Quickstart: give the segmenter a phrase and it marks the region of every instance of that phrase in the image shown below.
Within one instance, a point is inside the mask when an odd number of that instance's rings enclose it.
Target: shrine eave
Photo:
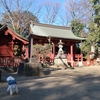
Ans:
[[[29,43],[28,40],[17,33],[12,30],[11,28],[6,25],[4,25],[0,27],[0,34],[3,33],[1,31],[6,31],[10,34],[15,38],[21,41],[25,44],[28,44]]]
[[[74,40],[79,41],[83,41],[87,39],[85,38],[81,38],[74,35],[70,28],[70,27],[57,26],[53,25],[43,24],[36,23],[32,24],[32,22],[30,26],[31,32],[31,34],[35,36],[48,37],[56,38],[65,39]]]

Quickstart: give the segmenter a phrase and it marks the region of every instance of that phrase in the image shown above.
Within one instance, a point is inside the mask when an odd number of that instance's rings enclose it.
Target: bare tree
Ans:
[[[16,31],[17,30],[18,31],[19,29],[19,33],[22,34],[23,32],[27,27],[28,24],[29,26],[29,20],[30,22],[29,16],[30,14],[32,18],[32,13],[29,13],[28,10],[32,5],[34,2],[34,0],[23,0],[25,1],[21,0],[0,0],[0,4],[5,12],[4,12],[2,21],[3,19],[4,23],[6,20],[6,24],[9,23],[11,24],[12,28]],[[37,20],[35,16],[33,16],[35,21],[36,20]]]
[[[45,23],[52,24],[55,22],[57,17],[59,13],[60,7],[60,3],[58,2],[55,3],[51,2],[46,2],[44,5],[44,12],[45,10],[44,17],[43,18]]]
[[[31,9],[28,10],[32,10],[30,11],[39,19],[42,17],[43,13],[43,4],[41,3],[39,4],[35,2],[32,6]]]
[[[66,16],[68,18],[69,22],[73,20],[77,20],[83,23],[86,23],[87,24],[91,18],[92,16],[92,9],[91,5],[90,0],[77,0],[79,1],[75,0],[66,0],[65,5],[65,17],[61,19],[66,19]],[[68,21],[67,22],[68,24]]]

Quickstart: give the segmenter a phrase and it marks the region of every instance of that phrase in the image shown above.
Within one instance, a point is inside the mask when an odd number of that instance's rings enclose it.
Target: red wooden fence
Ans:
[[[19,65],[23,60],[22,58],[18,57],[11,58],[7,57],[5,58],[0,58],[0,67],[10,67],[8,66],[18,67]]]

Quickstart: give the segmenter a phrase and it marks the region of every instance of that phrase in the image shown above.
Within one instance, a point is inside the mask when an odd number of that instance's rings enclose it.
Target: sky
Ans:
[[[36,0],[36,2],[41,4],[41,3],[50,1],[51,2],[59,2],[63,8],[64,4],[67,0]]]
[[[51,2],[60,2],[60,3],[63,9],[64,2],[67,0],[35,0],[35,3],[38,5],[43,3],[44,2],[50,1]],[[0,15],[3,11],[4,13],[4,11],[1,5],[0,6]],[[22,0],[20,1],[24,1],[26,0]],[[11,0],[7,0],[9,1]]]
[[[59,2],[60,3],[60,7],[62,8],[60,8],[62,15],[63,13],[65,2],[68,0],[36,0],[37,4],[37,5],[42,4],[45,2],[50,2],[54,3]],[[44,23],[43,20],[42,16],[40,19],[39,19],[41,23]],[[57,21],[59,21],[55,24],[59,24],[60,22],[59,18]],[[45,10],[44,9],[44,11],[45,11]]]
[[[38,4],[37,5],[41,4],[45,2],[53,2],[54,3],[59,2],[61,6],[61,8],[63,8],[65,3],[67,0],[36,0],[34,1]]]
[[[54,4],[55,2],[59,2],[60,3],[60,10],[61,11],[60,13],[62,16],[65,16],[63,14],[64,13],[64,5],[66,1],[69,1],[69,0],[35,0],[35,7],[36,5],[40,5],[41,4],[42,5],[44,2],[48,2],[49,1],[49,2],[53,2]],[[4,12],[3,8],[2,8],[2,6],[0,6],[0,15],[2,12]],[[42,24],[43,23],[43,18],[41,17],[41,18],[38,18]],[[32,7],[28,10],[31,11],[34,14],[34,11],[33,11],[34,9],[33,9],[34,7],[33,8]],[[56,24],[59,24],[60,23],[60,19],[58,18]],[[46,11],[44,9],[41,15]],[[19,0],[23,2],[23,1],[26,1],[26,0]],[[10,1],[10,0],[7,0],[7,1]],[[12,0],[11,1],[12,1]],[[1,18],[1,17],[0,17]]]
[[[66,0],[35,0],[41,3],[44,2],[48,1],[55,2],[59,2],[63,4]]]

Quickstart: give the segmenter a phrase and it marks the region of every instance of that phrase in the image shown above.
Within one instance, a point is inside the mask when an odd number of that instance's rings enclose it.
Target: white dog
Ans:
[[[10,75],[7,79],[8,85],[9,85],[7,89],[7,92],[10,92],[10,95],[13,95],[14,93],[18,93],[18,89],[16,80],[11,76]]]

